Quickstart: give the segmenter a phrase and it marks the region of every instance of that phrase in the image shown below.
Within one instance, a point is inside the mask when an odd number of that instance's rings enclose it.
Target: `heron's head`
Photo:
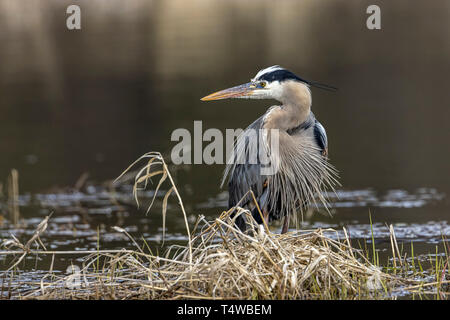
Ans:
[[[230,88],[216,92],[202,98],[201,101],[207,101],[231,98],[264,99],[274,99],[283,102],[293,87],[297,90],[306,90],[309,92],[308,86],[313,86],[320,87],[324,89],[336,89],[333,87],[315,82],[304,80],[288,70],[276,65],[259,71],[256,75],[250,82]]]

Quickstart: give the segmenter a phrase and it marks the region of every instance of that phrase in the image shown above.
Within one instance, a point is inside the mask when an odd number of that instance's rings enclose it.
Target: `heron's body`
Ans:
[[[327,202],[321,191],[328,187],[332,189],[336,182],[334,169],[328,162],[328,141],[324,127],[318,122],[311,111],[312,99],[309,87],[313,83],[307,82],[281,67],[275,66],[260,71],[249,84],[221,91],[204,98],[204,100],[220,99],[229,97],[250,98],[270,98],[280,101],[280,105],[270,107],[267,112],[251,124],[238,139],[234,147],[234,161],[229,161],[223,181],[228,180],[229,200],[230,208],[238,205],[249,209],[257,222],[262,223],[261,214],[267,222],[285,217],[283,232],[287,231],[289,217],[303,211],[308,205],[316,204],[317,200],[327,207]],[[259,159],[255,161],[248,161],[248,156],[256,153],[266,155],[271,166],[277,168],[266,174],[263,169],[268,163]],[[247,138],[251,132],[257,132],[259,140],[255,150]],[[236,224],[242,229],[246,229],[243,218],[237,218]],[[249,191],[253,192],[258,205],[256,205]],[[278,148],[274,150],[272,142],[278,142]]]

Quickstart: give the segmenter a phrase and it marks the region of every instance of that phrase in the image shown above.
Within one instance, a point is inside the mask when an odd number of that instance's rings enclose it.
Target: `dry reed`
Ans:
[[[20,214],[19,207],[19,185],[18,181],[19,177],[18,171],[16,169],[12,169],[9,177],[8,178],[8,205],[9,209],[10,219],[14,225],[17,225],[19,221]]]

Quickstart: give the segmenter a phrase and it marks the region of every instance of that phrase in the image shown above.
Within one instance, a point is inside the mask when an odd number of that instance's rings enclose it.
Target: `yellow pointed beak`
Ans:
[[[256,87],[252,82],[237,86],[216,92],[201,98],[202,101],[208,101],[224,99],[231,98],[242,98],[250,96]]]

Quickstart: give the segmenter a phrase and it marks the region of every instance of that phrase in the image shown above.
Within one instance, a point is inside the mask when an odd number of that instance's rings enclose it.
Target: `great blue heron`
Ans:
[[[334,186],[338,184],[336,171],[328,161],[328,144],[325,129],[316,119],[311,110],[312,100],[310,86],[333,90],[334,87],[302,79],[291,72],[279,66],[273,66],[259,71],[253,79],[248,83],[213,93],[200,100],[206,101],[230,98],[265,99],[275,99],[282,104],[271,107],[239,136],[234,147],[234,157],[227,165],[221,185],[228,179],[229,199],[229,207],[239,206],[250,209],[257,223],[263,223],[261,213],[266,223],[283,218],[282,234],[288,230],[290,217],[304,210],[308,206],[320,202],[328,209],[328,202],[322,191],[328,188],[334,190]],[[251,163],[247,157],[255,153],[249,143],[249,132],[258,131],[257,155],[265,154],[269,160],[270,165],[276,167],[275,172],[263,173],[264,164],[261,160]],[[237,216],[236,223],[241,230],[245,230],[246,223],[243,218]],[[249,190],[253,191],[257,204],[249,194]],[[275,153],[274,144],[278,148]],[[270,132],[276,130],[276,135]]]

